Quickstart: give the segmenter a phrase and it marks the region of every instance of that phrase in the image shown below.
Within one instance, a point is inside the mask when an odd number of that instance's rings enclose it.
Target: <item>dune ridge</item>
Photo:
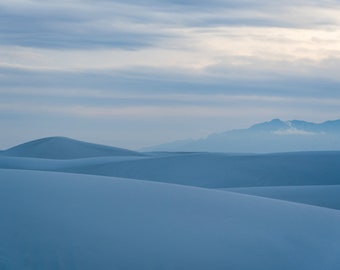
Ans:
[[[2,151],[1,155],[9,156],[26,157],[32,157],[50,159],[70,159],[107,156],[142,156],[142,154],[137,152],[125,149],[114,147],[91,143],[76,140],[65,137],[48,137],[24,143],[4,151]]]

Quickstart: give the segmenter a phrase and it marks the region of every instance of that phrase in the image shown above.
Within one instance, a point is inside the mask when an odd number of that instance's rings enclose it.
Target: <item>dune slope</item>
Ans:
[[[253,154],[241,155],[209,153],[203,153],[181,154],[182,155],[149,158],[116,162],[109,162],[101,164],[69,167],[63,170],[68,172],[121,177],[172,183],[194,186],[216,188],[239,187],[270,186],[322,185],[340,184],[340,152],[303,152],[301,153],[290,153],[257,155]]]
[[[28,142],[11,148],[7,150],[2,152],[1,155],[9,156],[26,157],[30,157],[50,159],[69,159],[82,158],[102,156],[142,156],[142,154],[140,153],[124,149],[79,141],[72,139],[64,137],[49,137]]]
[[[324,269],[340,269],[340,260],[338,254],[340,247],[340,211],[234,193],[168,184],[84,175],[16,170],[0,170],[0,211],[2,219],[0,226],[0,269],[179,269],[279,269],[315,270]]]
[[[333,185],[323,186],[318,185],[314,186],[292,186],[270,187],[260,187],[238,188],[228,188],[223,190],[253,195],[264,197],[277,199],[290,201],[302,203],[324,207],[336,209],[340,210],[340,185]]]

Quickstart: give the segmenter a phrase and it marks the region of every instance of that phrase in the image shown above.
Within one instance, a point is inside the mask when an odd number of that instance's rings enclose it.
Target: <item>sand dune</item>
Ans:
[[[0,208],[2,219],[0,226],[0,269],[198,269],[309,269],[338,269],[340,265],[340,258],[338,254],[340,247],[340,215],[339,211],[227,192],[159,183],[93,176],[46,172],[7,170],[0,170]]]
[[[262,154],[241,154],[199,153],[161,153],[145,156],[139,156],[137,152],[136,156],[115,156],[57,160],[20,157],[12,157],[4,156],[0,157],[0,168],[20,169],[43,170],[120,177],[203,187],[214,188],[245,187],[280,186],[325,185],[340,185],[340,152],[303,152],[297,153]],[[23,153],[18,151],[18,155],[33,155],[36,153]],[[96,153],[89,153],[92,157]],[[77,149],[82,153],[81,147]],[[46,155],[56,156],[52,153]]]
[[[306,152],[304,153],[291,153],[260,155],[240,155],[207,153],[183,154],[174,156],[158,157],[101,164],[81,166],[77,167],[70,167],[63,170],[68,172],[89,174],[122,177],[172,183],[195,186],[215,188],[230,187],[278,186],[305,185],[321,185],[340,184],[340,152]]]
[[[28,142],[11,148],[7,150],[0,153],[0,155],[10,156],[27,157],[32,157],[50,159],[70,159],[91,157],[104,156],[142,156],[142,154],[140,153],[124,149],[96,144],[79,141],[73,139],[62,137],[49,137]]]
[[[2,152],[0,158],[0,269],[155,269],[159,270],[182,269],[260,269],[334,270],[340,268],[340,210],[340,152],[313,152],[266,154],[170,153],[150,153],[142,155],[133,151],[84,143],[64,138],[46,138],[21,145]]]
[[[221,189],[223,190],[265,197],[283,200],[296,202],[308,204],[318,206],[336,209],[340,210],[340,185],[329,185],[325,186],[319,185],[314,186],[292,186],[270,187],[261,187],[239,188],[233,188]]]

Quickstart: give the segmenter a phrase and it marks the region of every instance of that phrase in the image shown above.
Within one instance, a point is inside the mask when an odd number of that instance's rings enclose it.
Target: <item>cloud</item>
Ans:
[[[138,1],[42,1],[15,0],[0,3],[0,37],[2,41],[0,48],[0,67],[44,71],[76,72],[83,73],[93,70],[106,71],[117,78],[116,74],[158,78],[161,72],[176,75],[174,79],[187,77],[189,81],[194,77],[211,81],[215,79],[218,83],[222,80],[268,80],[287,77],[320,77],[332,80],[338,80],[337,71],[339,66],[340,50],[337,45],[340,41],[340,16],[337,1],[297,1],[293,3],[285,1],[195,1],[158,1],[150,0],[142,3]]]
[[[42,7],[33,4],[33,7],[16,9],[0,9],[0,18],[2,45],[8,45],[39,48],[60,49],[86,49],[109,48],[122,48],[128,50],[132,50],[150,46],[155,43],[161,38],[167,37],[166,33],[151,31],[144,31],[138,27],[131,27],[131,23],[127,22],[125,24],[118,12],[111,14],[112,18],[108,17],[108,13],[104,18],[96,6],[93,6],[94,11],[91,11],[91,6],[75,5],[70,6],[65,3],[65,6],[59,5],[41,4]]]
[[[211,118],[234,114],[247,114],[242,110],[238,111],[234,108],[203,106],[161,106],[157,105],[141,106],[116,106],[118,107],[110,106],[84,106],[78,105],[66,106],[46,105],[30,103],[25,102],[25,103],[20,102],[18,103],[0,103],[0,110],[4,112],[8,112],[12,111],[33,114],[37,113],[65,115],[76,117],[93,118],[122,118],[120,117],[138,119],[147,117],[160,119],[169,117],[200,118]]]
[[[216,95],[216,100],[218,95],[249,96],[262,96],[312,98],[331,99],[340,98],[339,88],[340,84],[336,71],[337,64],[332,62],[328,68],[325,64],[319,67],[316,64],[314,68],[307,67],[304,73],[297,69],[303,70],[304,66],[295,66],[290,63],[282,62],[269,69],[263,68],[256,69],[256,63],[250,66],[243,67],[223,66],[216,66],[214,70],[195,70],[176,68],[166,68],[162,67],[154,68],[146,67],[119,69],[75,70],[71,71],[15,68],[0,68],[0,80],[2,89],[20,89],[24,92],[29,89],[40,89],[44,92],[49,91],[78,91],[79,97],[86,96],[85,92],[91,92],[120,93],[144,95],[173,94],[203,94]],[[267,62],[262,65],[271,67]]]
[[[198,105],[217,107],[228,107],[238,105],[256,104],[259,106],[264,106],[268,105],[281,106],[293,105],[298,106],[306,105],[315,107],[319,106],[332,107],[336,108],[340,107],[340,97],[331,97],[333,98],[306,96],[270,95],[238,94],[240,93],[228,94],[216,93],[212,92],[200,93],[193,93],[187,92],[177,93],[138,91],[129,91],[103,89],[47,88],[6,88],[0,89],[0,93],[2,97],[2,102],[7,101],[11,102],[22,99],[22,100],[31,101],[38,99],[43,102],[55,104],[64,104],[68,102],[75,105],[84,103],[91,104],[97,103],[103,105],[112,105],[116,104],[125,105],[179,105]]]
[[[52,118],[62,119],[71,118],[66,126],[60,125],[64,131],[82,121],[87,125],[102,121],[106,123],[97,130],[105,130],[112,122],[131,127],[136,126],[143,120],[153,122],[144,130],[151,130],[158,126],[163,126],[158,136],[165,129],[181,139],[179,133],[207,135],[212,132],[222,131],[278,117],[286,119],[326,120],[340,116],[340,80],[338,74],[340,66],[340,8],[339,1],[296,0],[292,1],[247,0],[243,1],[213,0],[209,1],[149,0],[144,1],[130,0],[70,0],[66,1],[13,0],[0,2],[0,71],[1,119],[13,120],[13,126],[43,118],[41,125],[51,122]],[[189,123],[195,123],[195,128],[189,129]],[[36,120],[35,125],[41,129],[40,122]],[[176,125],[181,122],[181,129]],[[148,142],[153,144],[153,137]]]
[[[340,115],[340,97],[332,98],[307,96],[269,95],[231,93],[227,94],[210,92],[201,93],[193,92],[181,93],[137,91],[116,91],[108,89],[68,89],[42,88],[10,88],[0,89],[1,98],[0,109],[3,113],[45,115],[63,115],[87,118],[119,118],[123,119],[130,118],[138,119],[143,118],[156,118],[160,119],[164,117],[171,118],[183,117],[189,119],[223,118],[237,115],[246,118],[260,116],[268,113],[268,118],[278,117],[295,119],[294,115],[307,115],[309,119],[314,120],[319,117],[323,120],[328,120],[321,115]]]
[[[339,5],[336,1],[296,1],[292,2],[282,1],[173,1],[131,1],[30,1],[7,1],[0,3],[0,35],[3,45],[55,49],[83,49],[116,48],[127,50],[135,50],[147,47],[159,47],[165,43],[171,44],[182,38],[182,32],[195,28],[238,27],[253,27],[308,28],[338,28],[340,22],[338,9]],[[211,28],[209,31],[214,34]]]
[[[155,76],[162,70],[171,74],[176,74],[181,77],[188,76],[208,76],[227,79],[264,78],[291,76],[310,77],[322,77],[333,80],[338,80],[337,72],[340,61],[340,49],[337,45],[340,41],[340,31],[323,29],[299,29],[268,27],[211,27],[166,28],[163,32],[163,37],[155,31],[149,35],[155,35],[155,39],[149,39],[144,32],[151,31],[144,27],[139,27],[141,36],[137,39],[143,42],[152,42],[147,46],[140,46],[132,50],[127,44],[118,49],[115,45],[93,49],[82,47],[82,42],[75,42],[78,47],[71,48],[71,44],[58,49],[57,47],[43,48],[4,45],[0,46],[0,67],[9,67],[43,71],[50,70],[69,72],[81,72],[95,70],[117,73],[117,71],[151,74],[153,68]],[[61,39],[56,38],[55,45],[70,34],[65,29]],[[99,42],[95,36],[84,44],[91,46],[91,42]],[[30,39],[20,34],[25,41]],[[124,35],[111,35],[125,38]],[[33,40],[40,42],[39,38]]]
[[[316,135],[319,133],[311,132],[306,131],[293,128],[290,129],[283,130],[279,130],[272,132],[277,135]]]

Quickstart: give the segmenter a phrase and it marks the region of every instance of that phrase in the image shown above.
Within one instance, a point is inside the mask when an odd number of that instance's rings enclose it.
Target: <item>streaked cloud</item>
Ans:
[[[29,121],[28,113],[33,119],[40,119],[39,114],[46,114],[41,121],[47,123],[49,118],[70,117],[64,129],[80,121],[104,121],[97,129],[99,133],[107,128],[108,124],[129,122],[129,131],[143,119],[147,122],[145,134],[156,126],[169,131],[166,135],[159,132],[142,142],[149,146],[157,138],[157,143],[164,142],[172,134],[176,139],[236,128],[241,125],[281,117],[286,119],[301,118],[313,121],[340,118],[340,80],[338,74],[340,64],[340,2],[330,0],[265,1],[251,0],[238,1],[216,0],[209,1],[149,0],[144,1],[130,0],[122,1],[96,0],[45,1],[33,0],[6,0],[0,2],[0,109],[3,119],[13,119],[12,128],[20,121]],[[165,117],[169,127],[160,121]],[[178,134],[173,133],[179,124]],[[133,142],[129,139],[124,147]],[[189,129],[189,123],[196,123]]]
[[[292,135],[316,135],[319,133],[304,131],[305,130],[301,130],[294,128],[290,128],[292,129],[280,130],[272,132],[274,133],[274,134],[287,136]]]

